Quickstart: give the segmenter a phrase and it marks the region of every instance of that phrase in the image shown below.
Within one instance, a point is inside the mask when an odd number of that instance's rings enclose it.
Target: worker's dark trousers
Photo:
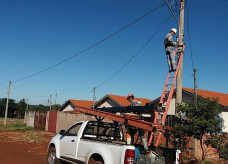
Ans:
[[[144,149],[148,149],[148,145],[146,140],[144,134],[145,131],[142,129],[138,129],[139,135],[142,141],[144,148]]]
[[[174,48],[171,46],[167,47],[166,47],[165,51],[167,56],[167,60],[169,69],[169,71],[175,70],[176,68],[175,61],[175,57]]]

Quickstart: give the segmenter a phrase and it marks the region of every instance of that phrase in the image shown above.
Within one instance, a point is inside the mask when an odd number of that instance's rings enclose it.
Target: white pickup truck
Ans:
[[[54,136],[49,143],[47,159],[47,164],[60,164],[63,162],[81,164],[134,164],[135,156],[135,147],[131,145],[127,145],[124,141],[124,137],[122,128],[119,124],[115,123],[100,122],[92,121],[83,121],[76,123],[67,130],[61,130],[58,135]]]

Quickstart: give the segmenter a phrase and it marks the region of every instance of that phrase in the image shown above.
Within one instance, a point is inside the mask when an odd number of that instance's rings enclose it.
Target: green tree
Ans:
[[[17,117],[24,117],[26,108],[27,106],[26,100],[24,99],[20,100],[17,104]]]
[[[16,103],[14,99],[9,99],[8,110],[8,116],[11,117],[15,117],[16,115],[17,104]],[[6,98],[2,98],[1,100],[0,98],[0,116],[3,117],[5,116],[5,112],[7,99]]]
[[[46,111],[47,111],[51,108],[48,106],[46,106],[42,104],[37,105],[35,106],[36,105],[31,106],[33,105],[29,106],[29,110],[33,111],[35,110]]]
[[[203,147],[204,142],[203,139],[206,133],[209,138],[220,133],[221,133],[223,123],[223,119],[220,118],[219,115],[222,111],[222,107],[218,104],[218,99],[210,99],[208,98],[207,100],[199,99],[198,98],[197,105],[193,102],[189,102],[178,106],[177,111],[180,115],[181,116],[175,120],[177,120],[173,131],[173,134],[176,139],[176,140],[175,144],[183,149],[185,149],[184,144],[187,143],[189,137],[191,137],[195,138],[199,140],[202,152],[202,158],[204,161],[205,157],[205,151]]]
[[[54,110],[58,111],[61,107],[61,105],[59,104],[54,104],[56,105],[52,105],[52,110]]]

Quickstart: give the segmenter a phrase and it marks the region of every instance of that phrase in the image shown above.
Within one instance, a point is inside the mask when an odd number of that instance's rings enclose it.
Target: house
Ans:
[[[197,91],[197,95],[201,97],[201,98],[206,100],[208,98],[217,98],[219,99],[218,103],[225,108],[225,112],[224,110],[220,115],[224,120],[224,125],[225,127],[223,131],[226,132],[228,132],[228,94],[216,92],[205,90],[198,89]],[[182,95],[182,101],[184,102],[188,102],[193,101],[194,93],[194,89],[190,88],[183,88]],[[174,117],[175,115],[175,91],[171,100],[167,116],[168,118],[172,116]],[[155,105],[159,105],[158,104],[160,100],[160,97],[158,97],[149,104]]]
[[[129,106],[130,104],[130,102],[128,101],[126,96],[122,96],[116,95],[108,94],[106,95],[98,101],[95,104],[95,108],[112,107],[122,107]],[[151,100],[143,98],[136,98],[135,96],[135,100],[139,101],[143,104],[141,105],[144,106],[147,104],[145,103],[150,103],[151,101]]]
[[[70,99],[64,103],[59,111],[65,111],[63,112],[70,111],[74,111],[76,106],[81,107],[87,108],[91,108],[93,105],[93,101],[83,100],[76,100]]]
[[[122,96],[116,95],[108,94],[106,95],[98,101],[96,102],[94,106],[95,108],[112,107],[125,107],[130,105],[130,103],[127,99],[127,96]],[[148,102],[148,105],[151,101],[151,100],[144,98],[139,98],[135,97],[134,99],[141,102],[142,104],[142,106],[145,106]],[[144,116],[144,120],[147,121],[151,121],[151,112],[143,112],[142,115]]]
[[[223,132],[228,132],[228,94],[216,92],[204,90],[197,90],[197,95],[202,96],[200,97],[206,100],[208,98],[218,98],[218,103],[222,106],[223,106],[225,110],[220,114],[220,117],[223,118],[224,122],[224,127]],[[192,101],[192,97],[194,93],[194,90],[189,88],[183,88],[183,93],[185,93],[185,98],[184,100],[183,98],[183,102],[190,101]],[[183,97],[184,98],[184,94]]]
[[[201,99],[206,100],[208,99],[206,98],[218,98],[218,101],[219,105],[223,106],[225,110],[220,114],[220,117],[223,118],[224,121],[224,125],[223,132],[228,132],[228,94],[216,92],[205,90],[198,89],[197,91],[197,95],[200,96]],[[194,89],[190,88],[183,88],[182,93],[182,101],[184,102],[188,102],[193,101],[194,93]],[[193,148],[193,152],[192,152],[196,158],[200,159],[200,158],[202,154],[199,141],[195,139],[194,138],[191,142],[190,146]],[[174,118],[175,114],[175,92],[174,92],[169,108],[169,109],[167,117],[166,122],[171,118]],[[216,151],[216,150],[209,147],[208,148],[204,145],[206,152],[207,150],[206,157],[207,158],[218,158],[219,154]],[[152,105],[158,105],[160,100],[160,97],[158,97],[158,98],[152,101],[151,104]],[[171,123],[169,124],[173,125],[174,121],[175,120],[171,119]]]

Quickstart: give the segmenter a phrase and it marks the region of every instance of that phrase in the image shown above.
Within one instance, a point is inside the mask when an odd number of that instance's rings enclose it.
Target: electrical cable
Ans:
[[[103,82],[94,88],[97,88],[101,86],[109,81],[115,76],[123,70],[136,56],[146,47],[153,38],[161,29],[168,21],[172,15],[172,13],[161,25],[158,29],[149,39],[136,54],[132,56],[128,62],[123,65],[120,69],[107,79]]]
[[[190,48],[191,58],[193,70],[195,69],[194,64],[193,57],[192,48],[190,35],[190,31],[189,28],[190,30],[189,25],[189,18],[188,5],[188,1],[186,1],[187,17],[187,25],[188,29],[187,27],[188,31],[187,29],[188,33],[189,44],[190,46],[189,45]]]
[[[78,56],[92,48],[105,41],[122,31],[130,26],[134,24],[143,18],[147,16],[153,12],[160,8],[164,5],[166,4],[164,3],[155,8],[150,11],[142,16],[133,21],[127,25],[118,30],[110,35],[99,41],[93,44],[87,48],[83,50],[78,53],[67,58],[58,63],[44,69],[36,73],[32,74],[28,76],[22,77],[24,78],[17,79],[11,82],[17,82],[34,76],[49,70],[69,60],[77,56]]]
[[[169,9],[176,21],[179,27],[179,22],[171,7],[169,5],[167,1],[165,0],[164,0]]]
[[[19,89],[14,85],[11,83],[11,84],[14,88],[22,93],[23,93],[31,97],[50,97],[48,96],[35,96],[23,91]]]
[[[7,90],[8,88],[6,86],[1,83],[0,84],[0,85],[6,88]]]

